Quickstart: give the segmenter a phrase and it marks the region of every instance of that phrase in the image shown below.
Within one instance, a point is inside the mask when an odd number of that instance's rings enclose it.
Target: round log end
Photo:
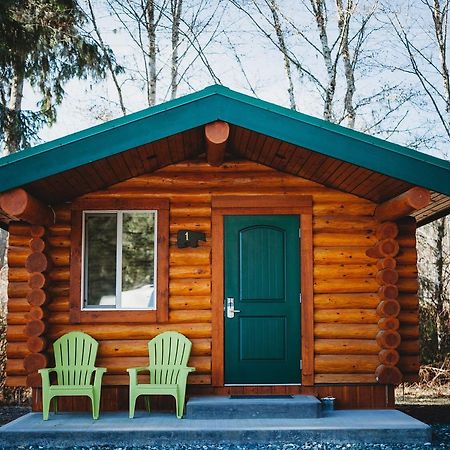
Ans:
[[[389,238],[395,239],[397,236],[399,231],[398,226],[395,222],[382,222],[377,228],[375,233],[378,240],[381,240]]]
[[[398,301],[396,300],[384,300],[379,303],[379,304],[377,308],[377,314],[381,317],[397,317],[400,312],[401,307]]]
[[[4,211],[9,215],[17,217],[23,214],[26,209],[28,202],[28,195],[24,189],[19,188],[2,193],[0,199],[0,208]]]
[[[41,289],[32,289],[27,295],[27,299],[29,304],[33,306],[41,306],[47,302],[47,295],[45,291]]]
[[[397,255],[399,251],[399,246],[398,242],[394,239],[389,238],[379,241],[380,251],[383,256],[386,257],[388,256],[393,257]]]
[[[46,339],[40,336],[32,336],[28,338],[27,343],[27,347],[30,352],[35,353],[39,353],[45,350],[47,345],[47,343]]]
[[[45,227],[44,226],[36,225],[32,225],[30,229],[30,233],[33,238],[41,238],[45,235],[46,231]]]
[[[393,349],[384,349],[379,352],[378,358],[379,357],[380,364],[388,366],[395,366],[399,361],[400,357],[398,351],[397,351]]]
[[[29,373],[37,372],[38,370],[46,367],[48,363],[48,359],[46,355],[42,353],[32,353],[28,355],[24,359],[23,363],[25,370]]]
[[[388,285],[381,286],[378,291],[378,294],[380,298],[380,300],[388,300],[386,299],[392,300],[396,299],[398,296],[398,288],[397,286],[392,284],[388,284]]]
[[[376,368],[375,375],[376,381],[381,384],[388,384],[397,385],[402,382],[403,376],[400,370],[396,367],[392,367],[381,365]]]
[[[227,122],[219,121],[215,121],[217,122],[210,123],[205,126],[205,136],[207,140],[213,144],[222,144],[226,142],[229,136],[229,126]]]
[[[40,387],[42,384],[42,379],[39,373],[38,372],[35,372],[27,374],[27,380],[26,378],[27,387]]]
[[[376,265],[378,270],[389,269],[395,269],[397,264],[395,259],[392,257],[384,257],[386,258],[381,258],[377,261]]]
[[[379,285],[381,285],[396,284],[398,280],[399,277],[397,271],[393,269],[387,268],[380,270],[376,275],[376,279]]]
[[[400,325],[400,324],[399,320],[395,317],[383,317],[385,318],[381,318],[378,322],[378,327],[382,330],[398,330]]]
[[[51,262],[48,257],[44,254],[40,252],[34,252],[29,255],[25,263],[26,268],[30,273],[35,272],[45,272],[51,270]]]
[[[394,349],[399,346],[401,342],[401,338],[400,334],[396,331],[392,330],[382,330],[377,333],[376,338],[377,343],[381,348]]]
[[[413,208],[417,210],[421,209],[425,207],[430,203],[431,199],[431,195],[429,190],[421,187],[414,187],[409,190],[409,195],[408,197],[409,205]]]
[[[41,252],[41,253],[45,250],[46,246],[46,243],[42,238],[38,237],[33,237],[29,242],[29,247],[32,251],[33,252]]]
[[[40,289],[44,287],[46,283],[46,279],[45,275],[39,272],[34,272],[29,275],[28,286],[32,289]]]
[[[33,336],[38,336],[42,335],[45,331],[46,327],[44,322],[41,320],[33,320],[29,322],[28,322],[25,327],[25,335],[30,337]]]

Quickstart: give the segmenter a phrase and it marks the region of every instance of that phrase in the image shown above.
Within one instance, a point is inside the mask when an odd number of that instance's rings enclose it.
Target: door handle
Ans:
[[[227,297],[226,302],[226,314],[227,318],[231,319],[234,318],[235,313],[239,313],[242,311],[238,310],[235,310],[234,307],[234,297]]]

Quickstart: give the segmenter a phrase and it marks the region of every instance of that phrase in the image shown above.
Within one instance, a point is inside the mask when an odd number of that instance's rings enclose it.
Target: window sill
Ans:
[[[157,310],[80,310],[75,308],[70,310],[70,321],[73,323],[121,323],[125,322],[129,323],[132,322],[136,323],[149,322],[157,322]]]

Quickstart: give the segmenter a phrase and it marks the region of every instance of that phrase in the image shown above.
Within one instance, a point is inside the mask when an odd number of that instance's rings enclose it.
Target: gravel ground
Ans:
[[[69,449],[76,450],[189,450],[307,450],[367,450],[371,449],[386,450],[414,450],[418,449],[437,450],[450,449],[450,405],[403,405],[398,408],[416,418],[432,425],[433,433],[433,441],[424,445],[395,445],[373,444],[335,444],[312,442],[301,443],[283,442],[272,444],[239,445],[226,443],[211,445],[204,442],[187,444],[177,444],[154,446],[133,447],[97,446],[92,447],[74,446]],[[0,426],[30,411],[28,407],[5,407],[0,407]],[[17,450],[44,450],[43,446],[22,446],[13,448]]]

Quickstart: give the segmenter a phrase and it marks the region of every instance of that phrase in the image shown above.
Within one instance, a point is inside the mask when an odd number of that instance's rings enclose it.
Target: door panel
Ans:
[[[300,369],[300,306],[299,217],[292,215],[262,215],[258,216],[224,216],[224,241],[225,298],[234,298],[235,318],[228,318],[225,310],[225,382],[229,384],[268,384],[299,383],[301,378]]]

